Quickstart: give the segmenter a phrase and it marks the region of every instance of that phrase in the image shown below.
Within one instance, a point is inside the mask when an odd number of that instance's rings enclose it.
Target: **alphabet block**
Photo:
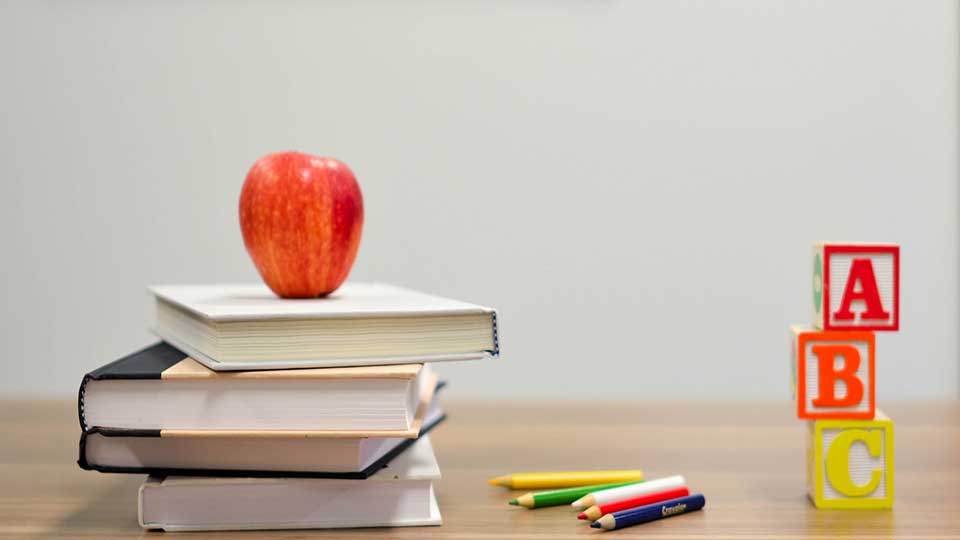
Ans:
[[[894,425],[892,420],[878,410],[875,418],[870,420],[817,420],[808,422],[807,471],[808,495],[816,508],[892,508],[894,498]]]
[[[899,329],[899,246],[874,244],[816,244],[814,248],[813,289],[814,327],[825,330],[882,330],[895,331]]]
[[[791,360],[798,418],[805,419],[831,418],[838,419],[873,419],[875,411],[875,333],[866,331],[846,332],[817,331],[808,326],[796,325],[791,327],[793,338],[791,346]]]

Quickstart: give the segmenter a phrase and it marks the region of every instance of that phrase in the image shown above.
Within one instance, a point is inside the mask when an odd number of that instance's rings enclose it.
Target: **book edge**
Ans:
[[[150,330],[165,341],[184,352],[190,357],[213,371],[242,371],[342,367],[357,367],[396,364],[405,364],[441,362],[450,361],[467,361],[491,359],[500,354],[497,346],[496,356],[492,351],[481,351],[466,353],[380,357],[361,357],[326,359],[309,359],[290,361],[221,362],[204,354],[173,336],[163,332],[158,327],[154,327]]]
[[[345,313],[331,313],[306,315],[302,314],[286,314],[282,313],[256,315],[218,314],[205,312],[176,299],[168,294],[156,291],[167,287],[197,287],[203,285],[152,285],[147,287],[148,291],[155,299],[187,311],[207,321],[214,322],[262,321],[271,320],[341,318],[373,318],[377,317],[392,318],[427,316],[444,316],[489,313],[496,310],[494,308],[455,299],[434,295],[420,291],[388,284],[363,282],[359,282],[358,285],[379,285],[412,294],[465,304],[463,307],[442,309],[427,309],[416,311],[369,311]],[[230,286],[245,286],[241,284],[234,284]]]

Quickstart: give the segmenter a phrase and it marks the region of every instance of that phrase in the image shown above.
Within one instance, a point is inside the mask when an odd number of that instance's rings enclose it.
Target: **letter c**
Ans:
[[[879,467],[871,472],[871,478],[865,485],[856,485],[850,477],[849,468],[849,455],[852,444],[857,441],[862,441],[866,446],[871,457],[880,457],[883,443],[883,435],[881,430],[869,430],[853,429],[843,431],[835,437],[826,454],[826,476],[833,487],[840,493],[849,497],[861,497],[869,494],[876,490],[882,480],[883,471]]]

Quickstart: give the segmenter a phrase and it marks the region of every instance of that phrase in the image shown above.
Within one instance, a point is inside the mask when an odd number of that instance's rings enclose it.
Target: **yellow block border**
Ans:
[[[819,508],[860,509],[871,509],[892,508],[894,500],[895,459],[894,450],[894,422],[877,410],[877,415],[871,420],[823,419],[814,421],[813,439],[814,451],[814,480],[815,488],[812,497],[814,505]],[[884,479],[886,483],[886,496],[882,498],[860,497],[851,497],[836,499],[823,499],[825,477],[824,470],[824,452],[822,435],[824,429],[875,429],[881,427],[884,431]]]

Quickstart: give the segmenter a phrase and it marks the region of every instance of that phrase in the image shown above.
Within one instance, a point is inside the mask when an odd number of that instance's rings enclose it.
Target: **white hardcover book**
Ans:
[[[150,287],[156,299],[156,321],[153,330],[165,340],[214,370],[278,369],[312,367],[375,365],[478,359],[499,355],[499,345],[496,310],[486,307],[383,284],[347,283],[327,297],[311,299],[280,299],[264,285],[172,285]]]
[[[387,466],[366,480],[342,480],[291,478],[258,478],[186,477],[148,478],[141,486],[139,494],[139,520],[142,528],[172,531],[291,529],[441,525],[441,518],[432,483],[441,477],[429,436],[425,435]]]

